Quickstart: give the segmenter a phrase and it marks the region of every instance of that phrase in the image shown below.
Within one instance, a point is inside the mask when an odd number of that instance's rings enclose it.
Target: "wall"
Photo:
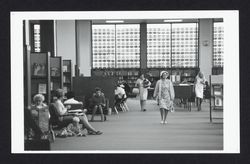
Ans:
[[[199,45],[199,55],[200,53],[199,60],[199,64],[200,70],[204,73],[205,77],[208,81],[209,77],[210,74],[211,76],[212,71],[212,63],[213,45],[213,20],[211,19],[202,19],[200,20],[199,29],[199,38],[200,36]],[[207,46],[206,44],[207,42]]]
[[[75,74],[75,69],[74,69],[76,62],[76,48],[75,29],[75,21],[73,20],[58,20],[57,22],[56,20],[57,42],[57,56],[62,56],[62,59],[65,60],[71,60],[72,62],[72,72],[73,77]]]
[[[92,52],[91,41],[91,36],[92,30],[91,25],[91,21],[76,20],[76,30],[77,44],[77,58],[79,62],[80,75],[83,75],[88,77],[91,76],[91,56]]]
[[[75,21],[67,20],[62,21],[57,21],[57,52],[58,56],[62,56],[64,60],[65,59],[71,59],[73,63],[73,72],[74,70],[74,66],[77,60],[80,70],[80,74],[83,74],[85,76],[91,76],[91,56],[92,52],[91,43],[91,21],[77,20],[75,25]],[[200,36],[199,45],[199,55],[200,53],[199,62],[200,69],[204,74],[208,80],[208,76],[212,73],[212,45],[213,19],[201,19],[199,26],[199,38]],[[208,46],[204,46],[203,42],[207,40]],[[144,61],[142,67],[146,67],[145,66],[146,61]],[[147,52],[140,52],[144,54]],[[76,59],[76,54],[78,56]],[[145,60],[147,58],[142,58]],[[140,55],[143,56],[145,55]]]

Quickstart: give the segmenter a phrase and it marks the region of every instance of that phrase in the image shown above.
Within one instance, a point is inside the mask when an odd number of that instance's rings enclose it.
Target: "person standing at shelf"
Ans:
[[[201,111],[201,106],[203,98],[204,87],[206,80],[202,72],[199,72],[196,77],[195,80],[195,93],[197,101],[197,105],[198,111]]]
[[[166,119],[167,117],[168,111],[173,109],[173,103],[175,96],[175,94],[172,82],[168,79],[167,78],[169,75],[170,74],[166,71],[162,71],[160,74],[161,79],[157,81],[155,88],[154,95],[153,97],[158,101],[160,109],[161,119],[161,124],[165,124],[167,123]]]
[[[148,79],[145,78],[143,73],[141,73],[140,72],[139,77],[136,82],[135,85],[135,86],[139,88],[140,101],[141,111],[146,111],[146,102],[148,95],[148,88],[150,87],[151,83]]]

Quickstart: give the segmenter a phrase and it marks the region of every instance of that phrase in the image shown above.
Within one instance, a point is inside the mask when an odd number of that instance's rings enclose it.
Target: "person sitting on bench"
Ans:
[[[103,113],[103,109],[106,105],[105,102],[105,98],[104,93],[102,93],[100,88],[96,87],[95,90],[95,92],[92,97],[92,104],[93,108],[91,121],[94,121],[94,117],[96,113],[97,110],[99,109],[101,116],[101,121],[103,122],[105,118]]]

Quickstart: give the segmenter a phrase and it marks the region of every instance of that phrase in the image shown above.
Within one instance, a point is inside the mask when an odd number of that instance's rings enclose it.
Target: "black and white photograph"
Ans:
[[[177,153],[240,153],[240,126],[239,91],[239,12],[235,10],[182,10],[178,11],[157,10],[153,11],[46,11],[21,12],[15,11],[10,13],[11,39],[11,87],[12,91],[11,98],[11,153],[17,153],[136,153],[156,153],[160,154]]]

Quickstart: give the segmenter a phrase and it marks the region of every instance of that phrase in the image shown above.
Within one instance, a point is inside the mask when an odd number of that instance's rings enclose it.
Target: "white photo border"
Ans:
[[[154,154],[173,153],[240,153],[240,133],[239,84],[239,10],[207,10],[201,11],[183,10],[181,11],[84,11],[50,12],[11,12],[10,16],[11,22],[11,103],[11,152],[14,153],[91,153],[95,154],[102,153],[136,153],[150,153]],[[208,18],[223,18],[224,22],[224,83],[224,105],[223,146],[223,150],[211,150],[197,151],[193,150],[169,151],[170,150],[162,151],[153,151],[149,150],[141,151],[96,151],[34,151],[24,151],[24,116],[22,108],[24,107],[23,72],[23,21],[26,20],[76,20],[115,19],[177,19],[179,18],[186,19],[191,18],[197,19]]]

